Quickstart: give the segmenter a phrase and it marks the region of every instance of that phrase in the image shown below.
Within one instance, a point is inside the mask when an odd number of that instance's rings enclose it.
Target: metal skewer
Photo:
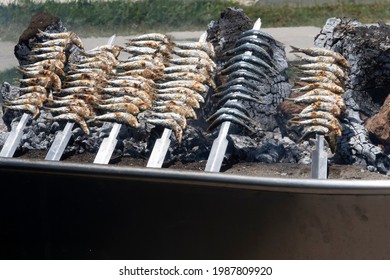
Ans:
[[[59,161],[69,141],[72,134],[72,129],[74,125],[74,122],[68,122],[65,127],[63,131],[57,133],[53,142],[45,158],[45,160]],[[107,44],[111,45],[114,41],[116,37],[116,35],[114,35],[109,39]]]
[[[17,125],[13,127],[4,145],[1,150],[0,155],[2,157],[13,157],[14,154],[16,150],[20,143],[21,139],[22,138],[24,129],[27,123],[30,118],[30,114],[24,113],[21,118],[21,119]]]
[[[219,172],[225,155],[228,144],[228,140],[226,139],[230,126],[230,122],[224,122],[221,126],[218,136],[213,142],[213,144],[206,164],[205,171],[210,172]],[[254,24],[253,29],[260,30],[261,26],[261,20],[259,17]],[[253,53],[250,51],[244,53],[250,55]]]
[[[163,163],[171,141],[170,136],[173,130],[165,128],[161,137],[161,138],[157,139],[154,146],[151,154],[148,161],[147,166],[148,167],[157,168],[161,168]]]
[[[154,146],[151,154],[148,161],[147,166],[147,167],[156,168],[161,168],[167,153],[170,143],[171,142],[170,137],[172,130],[170,129],[165,128],[161,138],[157,139]],[[207,32],[204,32],[201,36],[199,40],[199,42],[206,42],[207,36]]]
[[[104,138],[100,146],[97,154],[94,160],[94,163],[99,164],[108,164],[118,141],[117,139],[116,139],[122,126],[121,124],[115,123],[114,123],[111,130],[109,137]]]
[[[109,163],[109,161],[115,148],[118,141],[117,139],[116,139],[122,126],[122,125],[118,123],[114,123],[111,130],[109,137],[104,138],[100,146],[97,154],[94,160],[94,163],[101,164],[105,164]],[[113,44],[113,43],[115,39],[115,35],[113,35],[108,42],[109,45]]]
[[[324,136],[322,135],[318,135],[317,133],[315,143],[315,148],[312,153],[311,175],[311,178],[316,179],[327,179],[327,154],[324,150]]]

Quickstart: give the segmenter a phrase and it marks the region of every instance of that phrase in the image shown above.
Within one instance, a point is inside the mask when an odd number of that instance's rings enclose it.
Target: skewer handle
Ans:
[[[209,156],[208,160],[206,164],[205,171],[210,172],[219,172],[225,155],[228,144],[228,140],[226,138],[231,123],[229,122],[224,122],[221,126],[218,137],[213,141],[213,143]]]
[[[109,137],[104,138],[99,148],[99,150],[95,158],[94,163],[101,164],[108,164],[118,141],[116,138],[119,133],[120,130],[122,125],[117,123],[114,123],[110,133]]]
[[[44,160],[59,161],[67,145],[72,134],[72,129],[74,125],[74,122],[68,122],[65,127],[64,130],[57,133],[53,142]]]
[[[23,131],[29,119],[30,115],[26,113],[24,113],[21,118],[21,119],[17,125],[11,131],[0,153],[1,158],[2,157],[13,157],[14,154],[21,141],[21,139],[23,135]]]
[[[322,135],[317,135],[316,138],[316,143],[314,151],[312,153],[311,177],[311,178],[316,179],[327,179],[327,154],[324,150],[324,136]]]
[[[165,128],[161,138],[157,139],[154,146],[151,154],[148,161],[147,166],[148,167],[157,168],[161,168],[167,152],[171,141],[170,136],[173,130]]]

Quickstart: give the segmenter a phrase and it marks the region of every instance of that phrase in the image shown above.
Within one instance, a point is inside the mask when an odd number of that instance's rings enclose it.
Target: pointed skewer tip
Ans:
[[[262,22],[261,23],[261,18],[258,18],[254,24],[253,29],[260,30]]]

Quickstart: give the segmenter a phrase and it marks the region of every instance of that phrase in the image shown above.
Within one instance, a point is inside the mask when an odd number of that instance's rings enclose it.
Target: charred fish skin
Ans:
[[[191,97],[195,99],[200,103],[204,103],[205,102],[204,98],[201,94],[194,90],[189,88],[183,87],[174,87],[170,88],[167,88],[163,89],[159,89],[157,97],[166,100],[166,97],[169,97],[170,94],[172,98],[179,98],[178,95],[181,95]]]
[[[78,124],[85,134],[88,135],[90,134],[90,131],[86,122],[81,116],[76,113],[66,113],[53,117],[46,116],[45,119],[49,121],[58,121],[60,120],[73,121]]]
[[[176,48],[185,49],[194,49],[201,50],[207,53],[210,58],[214,58],[215,56],[214,48],[212,44],[209,42],[175,42],[174,45]]]
[[[326,78],[338,85],[342,85],[343,84],[339,78],[336,75],[329,71],[323,70],[309,69],[311,70],[301,70],[297,69],[304,75],[309,76],[317,76]]]
[[[296,66],[298,69],[309,70],[323,70],[331,72],[338,78],[342,80],[343,82],[346,78],[346,75],[342,69],[337,65],[335,64],[323,63],[317,62],[319,63],[312,63],[300,65],[296,65]]]
[[[310,83],[306,85],[299,88],[293,89],[294,92],[300,92],[309,91],[317,89],[323,89],[327,90],[336,94],[342,94],[346,91],[340,86],[339,86],[332,82],[322,83],[324,82],[316,82],[314,83]]]
[[[229,81],[232,80],[239,78],[242,78],[250,80],[259,82],[260,83],[264,82],[264,81],[261,77],[265,78],[268,81],[270,81],[270,77],[265,74],[260,77],[261,76],[257,75],[254,73],[245,69],[241,69],[231,73],[226,76]]]
[[[269,53],[259,46],[251,43],[245,43],[241,45],[225,52],[224,54],[225,56],[229,56],[243,54],[246,52],[250,52],[249,51],[270,63],[273,63],[273,59],[269,54]]]
[[[342,84],[339,79],[335,78],[337,79],[333,80],[327,77],[321,76],[309,76],[307,77],[300,77],[298,78],[299,80],[300,81],[308,83],[318,83],[316,82],[325,83],[333,83],[339,86],[343,85]]]
[[[192,81],[182,80],[177,80],[175,81],[170,81],[162,83],[160,83],[156,86],[160,89],[166,89],[172,87],[182,87],[189,88],[196,91],[200,93],[207,93],[208,89],[205,85],[199,82],[191,80]]]
[[[300,114],[304,114],[314,112],[320,111],[329,112],[335,116],[340,116],[341,114],[341,110],[336,104],[325,102],[321,102],[317,101],[307,106],[302,110]]]
[[[290,126],[318,126],[318,125],[327,127],[328,128],[332,131],[338,136],[341,136],[341,130],[342,130],[341,126],[336,118],[332,120],[325,119],[323,118],[314,118],[314,119],[294,120],[290,122]]]
[[[231,65],[226,68],[222,69],[219,74],[222,75],[227,75],[231,74],[236,71],[241,70],[246,70],[253,73],[253,74],[261,76],[266,79],[268,80],[270,79],[268,75],[263,70],[256,66],[250,63],[246,62],[237,62]]]
[[[225,90],[232,86],[239,85],[245,86],[247,88],[251,89],[255,91],[258,90],[258,86],[249,79],[246,78],[241,76],[239,76],[232,79],[229,79],[228,82],[225,83],[219,86],[217,89],[218,92]]]
[[[235,116],[235,115],[225,113],[221,113],[208,127],[207,130],[210,131],[214,130],[214,129],[220,125],[225,122],[229,122],[234,123],[240,126],[245,128],[252,133],[254,133],[255,132],[253,128],[247,125],[242,119]]]
[[[94,114],[92,109],[90,106],[86,107],[76,106],[61,106],[63,107],[51,108],[45,107],[46,110],[51,113],[57,115],[65,114],[70,113],[75,113],[79,115],[80,117],[84,118],[88,118],[93,116]]]
[[[143,112],[142,114],[149,119],[161,119],[165,120],[170,119],[174,120],[183,130],[187,127],[187,121],[185,117],[185,116],[182,115],[174,112],[161,112],[149,111],[145,111],[147,112]]]
[[[174,133],[177,141],[179,144],[182,142],[183,129],[181,127],[175,120],[171,119],[152,119],[150,118],[146,120],[146,122],[155,125],[159,125],[163,127],[171,129]]]
[[[337,61],[334,57],[330,56],[321,56],[307,57],[303,57],[296,54],[295,55],[296,57],[302,61],[310,62],[313,63],[322,62],[332,64],[337,63]]]
[[[237,99],[232,99],[228,100],[224,103],[222,108],[231,108],[236,109],[240,111],[246,115],[249,116],[249,113],[246,107],[240,102],[239,103]]]
[[[165,94],[158,94],[159,101],[160,100],[170,101],[174,100],[177,101],[181,101],[190,106],[196,109],[200,109],[200,105],[198,100],[196,97],[189,95],[177,94],[171,93],[167,93]]]
[[[241,33],[240,37],[255,36],[260,37],[264,39],[266,39],[272,42],[276,41],[275,40],[274,37],[267,33],[263,31],[256,29],[250,29]]]
[[[253,121],[248,115],[244,113],[240,110],[239,109],[226,107],[225,106],[220,108],[216,111],[216,112],[209,117],[208,117],[206,121],[208,122],[212,122],[218,117],[223,114],[227,114],[232,115],[240,119],[245,122],[252,123]]]
[[[306,119],[310,119],[321,118],[326,119],[330,121],[334,121],[336,118],[332,113],[324,111],[322,111],[318,110],[320,111],[309,112],[305,113],[293,114],[291,120],[292,121],[298,121]]]
[[[136,41],[130,41],[124,44],[127,46],[144,47],[148,47],[152,48],[157,49],[163,45],[164,44],[162,41],[148,40],[140,40]]]
[[[201,50],[187,49],[182,49],[174,48],[172,51],[172,53],[178,56],[183,57],[193,57],[212,61],[212,60],[206,52]]]
[[[134,128],[139,128],[140,126],[139,122],[135,116],[129,113],[121,112],[111,112],[96,116],[88,121],[89,122],[95,122],[99,121],[110,122],[115,122],[133,127]]]
[[[292,54],[294,52],[300,52],[310,56],[330,56],[335,58],[339,64],[345,68],[349,69],[350,65],[348,61],[339,53],[321,48],[302,48],[291,46],[290,46],[292,50],[291,49]]]
[[[123,49],[123,53],[124,52],[134,55],[152,55],[157,53],[157,50],[153,48],[147,47],[142,47],[128,46]]]
[[[264,40],[263,39],[251,36],[246,36],[239,38],[236,42],[236,46],[239,46],[246,43],[251,43],[257,45],[261,47],[266,47],[266,51],[271,55],[269,56],[273,56],[273,52],[271,44]]]
[[[176,57],[169,60],[169,65],[173,66],[178,65],[192,65],[198,67],[205,67],[209,73],[214,72],[217,66],[214,61],[196,57]]]
[[[196,113],[193,108],[187,105],[183,104],[182,106],[170,104],[164,104],[166,105],[161,105],[153,106],[152,110],[155,112],[164,113],[169,112],[173,112],[181,115],[187,118],[196,119],[197,119],[197,117]]]
[[[245,53],[243,54],[239,54],[232,57],[225,63],[224,67],[227,67],[237,62],[247,62],[252,64],[257,65],[275,73],[276,73],[276,71],[275,67],[270,65],[263,60],[255,56],[246,54]]]
[[[105,111],[112,112],[122,112],[129,113],[133,115],[137,115],[140,111],[138,107],[135,105],[131,103],[117,103],[113,104],[100,104],[95,106],[95,108]]]
[[[258,96],[258,94],[254,91],[240,84],[236,85],[233,85],[229,87],[224,90],[213,94],[214,97],[222,97],[232,92],[239,92],[243,94],[257,98]]]
[[[3,107],[10,110],[14,110],[27,112],[31,114],[32,118],[34,120],[38,118],[40,114],[40,111],[38,107],[34,105],[30,104],[22,104],[20,105],[3,105]]]
[[[330,103],[334,104],[338,104],[344,101],[343,100],[341,97],[337,96],[325,96],[321,95],[317,96],[314,95],[312,96],[303,95],[295,98],[288,98],[285,100],[291,100],[295,102],[296,103],[310,104],[318,101]]]
[[[223,105],[226,101],[235,99],[237,100],[241,100],[253,102],[257,103],[262,104],[262,102],[260,98],[255,98],[251,96],[249,96],[240,92],[232,92],[230,93],[225,95],[218,101],[217,106],[223,106]]]
[[[135,41],[153,40],[156,41],[160,41],[166,44],[170,43],[171,42],[170,37],[164,34],[160,33],[146,33],[148,34],[144,34],[133,37],[127,40],[130,42]]]

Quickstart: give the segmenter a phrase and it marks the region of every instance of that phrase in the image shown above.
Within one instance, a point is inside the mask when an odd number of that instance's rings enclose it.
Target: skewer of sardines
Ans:
[[[32,44],[30,53],[24,58],[28,63],[18,67],[18,70],[24,77],[16,80],[20,83],[19,91],[21,95],[13,100],[5,100],[4,107],[10,110],[19,110],[31,114],[33,119],[37,119],[40,115],[42,109],[48,98],[53,96],[53,93],[59,92],[62,87],[62,80],[65,76],[64,69],[67,60],[66,53],[74,44],[82,49],[83,45],[79,37],[74,32],[51,33],[38,30],[36,37],[36,42]]]
[[[112,111],[105,114],[96,116],[93,121],[102,121],[115,122],[128,125],[134,128],[139,128],[140,124],[137,115],[141,112],[151,108],[156,92],[156,87],[155,80],[162,76],[163,71],[171,45],[169,40],[165,35],[161,34],[152,33],[150,34],[145,34],[129,39],[125,47],[121,48],[122,53],[130,55],[125,59],[119,59],[116,67],[116,71],[110,75],[106,83],[105,87],[100,90],[101,96],[101,100],[98,109]]]
[[[216,65],[213,60],[215,56],[213,46],[207,42],[171,42],[166,38],[164,39],[171,48],[164,67],[162,76],[156,81],[156,96],[151,108],[143,113],[142,117],[148,123],[164,127],[172,130],[178,142],[181,143],[183,132],[187,126],[187,119],[197,119],[195,109],[200,109],[200,104],[205,102],[204,97],[210,87],[215,87],[213,76]]]
[[[87,122],[96,116],[96,109],[100,100],[99,92],[100,88],[104,87],[108,76],[114,71],[116,63],[116,59],[115,55],[116,47],[112,45],[112,49],[108,49],[104,47],[100,47],[88,52],[83,50],[79,51],[78,61],[73,61],[68,63],[65,79],[63,83],[63,88],[55,94],[53,98],[49,99],[45,108],[52,115],[46,118],[48,121],[72,121],[78,124],[86,135],[90,135],[90,129]]]
[[[324,135],[333,153],[336,151],[337,143],[336,137],[341,136],[342,130],[339,119],[346,107],[342,96],[345,91],[345,87],[347,82],[349,69],[349,63],[340,53],[320,48],[299,48],[291,46],[292,50],[291,52],[304,54],[305,56],[296,55],[300,60],[307,63],[297,65],[300,75],[296,84],[301,86],[292,91],[300,95],[294,98],[289,98],[297,104],[308,104],[299,114],[295,114],[289,121],[289,127],[299,126],[303,128],[303,134],[300,141],[315,137],[317,135]]]
[[[224,122],[228,121],[246,129],[251,132],[255,132],[260,129],[250,116],[247,106],[248,103],[256,105],[262,103],[262,94],[259,89],[262,84],[270,82],[272,76],[278,74],[278,68],[273,56],[273,49],[271,45],[275,43],[275,39],[270,35],[260,30],[252,29],[242,33],[233,48],[225,52],[224,55],[227,59],[218,73],[221,81],[225,81],[217,89],[213,96],[219,99],[217,105],[218,109],[206,120],[209,124],[208,130],[212,130],[216,128]]]

